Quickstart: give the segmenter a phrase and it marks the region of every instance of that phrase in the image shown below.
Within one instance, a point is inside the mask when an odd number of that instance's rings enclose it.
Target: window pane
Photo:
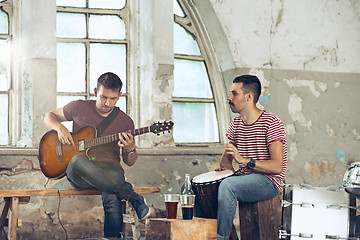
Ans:
[[[173,0],[173,13],[181,17],[185,17],[185,15],[183,11],[177,1],[178,0]]]
[[[89,37],[91,38],[104,39],[125,39],[125,34],[126,30],[125,29],[125,25],[123,21],[120,17],[113,15],[90,15],[89,20]]]
[[[79,96],[57,96],[57,108],[60,108],[64,106],[72,101],[81,99],[85,100],[85,97]]]
[[[106,72],[113,72],[119,76],[123,83],[122,92],[126,93],[126,44],[105,44],[95,43],[90,45],[90,88],[91,90],[96,87],[97,80],[100,75]]]
[[[6,94],[0,94],[0,100],[1,104],[0,113],[0,145],[7,145],[9,140],[8,131],[8,95]]]
[[[1,11],[1,8],[0,11],[0,34],[8,34],[8,19],[7,14]]]
[[[9,69],[10,59],[10,45],[8,40],[0,40],[0,91],[7,91],[10,87]]]
[[[175,142],[180,143],[187,143],[210,142],[219,142],[218,129],[216,113],[214,104],[210,103],[185,103],[173,102],[174,116],[174,121],[176,124],[174,127],[174,138]]]
[[[200,55],[200,51],[196,42],[189,33],[187,33],[183,27],[176,23],[174,23],[174,53],[181,54],[196,55]]]
[[[197,61],[187,60],[183,60],[175,59],[174,64],[174,88],[173,97],[186,97],[209,98],[214,98],[211,90],[210,84],[205,66],[203,62]]]
[[[56,2],[57,6],[61,6],[76,7],[86,7],[86,0],[57,0]]]
[[[85,92],[86,88],[86,80],[85,76],[86,68],[85,52],[85,48],[84,44],[78,43],[57,43],[57,92]]]
[[[56,28],[57,33],[57,37],[68,38],[85,38],[86,36],[86,21],[85,14],[63,13],[57,13],[57,30]]]
[[[121,9],[125,7],[126,1],[127,0],[89,0],[89,7],[92,8],[96,8],[113,9]]]

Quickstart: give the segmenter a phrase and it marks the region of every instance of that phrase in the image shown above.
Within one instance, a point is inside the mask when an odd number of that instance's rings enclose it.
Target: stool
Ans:
[[[282,209],[281,202],[282,198],[282,194],[280,194],[275,197],[271,199],[258,202],[239,202],[239,212],[240,228],[241,240],[253,240],[255,239],[260,240],[279,239],[279,226],[281,225]]]
[[[212,240],[217,238],[217,220],[213,219],[199,218],[195,217],[191,220],[184,220],[181,218],[176,219],[156,218],[150,218],[146,219],[145,238],[147,240],[191,240],[195,239],[204,240]]]

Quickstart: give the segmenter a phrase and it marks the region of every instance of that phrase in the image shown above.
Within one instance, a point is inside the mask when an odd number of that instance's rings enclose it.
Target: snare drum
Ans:
[[[223,171],[214,171],[202,174],[195,176],[192,180],[192,188],[197,197],[199,201],[199,204],[203,212],[206,216],[204,217],[215,219],[217,218],[217,211],[218,187],[222,180],[234,174],[231,170],[225,170]]]
[[[354,162],[348,166],[348,168],[344,175],[343,182],[343,187],[344,187],[346,192],[348,192],[348,193],[356,196],[360,196],[360,172],[359,174],[360,166],[360,162]],[[359,175],[359,179],[358,177]]]
[[[280,230],[280,239],[285,239],[290,240],[308,238],[316,240],[329,239],[349,239],[355,236],[355,226],[356,204],[355,197],[348,194],[342,189],[337,187],[313,187],[309,185],[289,185],[284,187],[284,197],[282,203],[283,208],[281,229]]]

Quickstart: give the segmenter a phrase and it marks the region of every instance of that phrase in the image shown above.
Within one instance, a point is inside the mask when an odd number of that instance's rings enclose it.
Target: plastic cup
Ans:
[[[179,194],[164,194],[165,205],[166,207],[167,219],[176,219],[177,217],[177,211],[179,199]]]

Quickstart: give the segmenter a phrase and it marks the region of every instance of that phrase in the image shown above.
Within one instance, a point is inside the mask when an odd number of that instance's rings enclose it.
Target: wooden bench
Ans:
[[[9,224],[8,239],[15,240],[16,238],[16,232],[18,224],[18,212],[19,210],[18,205],[21,203],[28,203],[31,197],[38,196],[63,196],[86,195],[100,195],[100,191],[96,190],[88,190],[66,189],[40,189],[36,190],[0,190],[0,197],[4,197],[4,207],[1,216],[1,223],[3,227],[4,225],[10,208],[11,214]],[[146,194],[151,193],[160,192],[160,189],[155,187],[139,187],[134,189],[134,191],[139,194]],[[139,238],[138,219],[135,213],[134,215],[135,221],[135,225],[133,230],[133,234],[137,234]],[[0,229],[0,238],[2,234],[3,229]],[[134,233],[134,229],[136,229],[137,233]],[[134,240],[135,239],[133,235]]]

